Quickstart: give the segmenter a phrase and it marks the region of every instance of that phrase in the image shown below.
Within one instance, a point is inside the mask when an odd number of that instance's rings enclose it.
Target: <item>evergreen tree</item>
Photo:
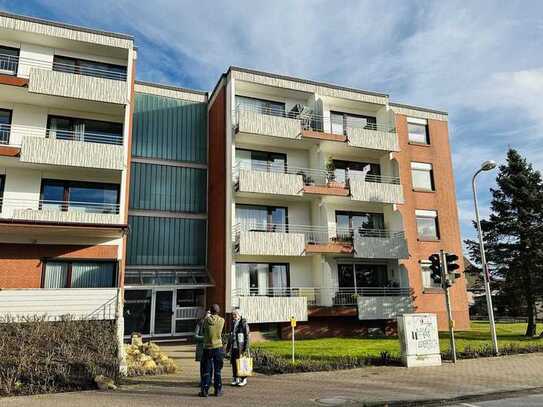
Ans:
[[[515,149],[509,149],[507,156],[507,164],[500,166],[496,182],[498,187],[492,190],[491,213],[488,220],[481,221],[489,268],[493,279],[500,281],[500,294],[520,302],[528,320],[526,336],[536,336],[536,301],[543,301],[543,183],[541,175]],[[465,240],[473,260],[480,260],[478,241]]]

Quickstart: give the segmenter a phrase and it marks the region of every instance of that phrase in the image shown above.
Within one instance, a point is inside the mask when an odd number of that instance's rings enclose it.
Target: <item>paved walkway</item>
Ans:
[[[181,366],[181,372],[169,375],[131,379],[119,390],[112,392],[94,391],[14,398],[0,400],[0,406],[83,407],[106,406],[110,407],[141,406],[207,406],[211,405],[230,406],[294,406],[339,405],[343,400],[343,405],[405,400],[417,401],[431,399],[451,399],[455,397],[521,390],[543,387],[543,353],[459,361],[456,365],[448,363],[438,367],[408,369],[400,367],[374,367],[340,371],[268,376],[258,375],[250,379],[247,388],[233,388],[228,385],[231,375],[230,366],[225,363],[224,376],[224,396],[219,399],[213,397],[202,399],[197,397],[198,366],[193,360],[193,348],[188,345],[163,344],[162,348],[170,353]]]

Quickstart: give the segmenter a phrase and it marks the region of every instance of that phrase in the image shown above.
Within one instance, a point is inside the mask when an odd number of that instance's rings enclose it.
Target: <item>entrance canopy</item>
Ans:
[[[204,269],[137,269],[127,268],[125,274],[125,287],[140,286],[175,286],[181,288],[202,288],[214,286],[214,282],[209,272]]]

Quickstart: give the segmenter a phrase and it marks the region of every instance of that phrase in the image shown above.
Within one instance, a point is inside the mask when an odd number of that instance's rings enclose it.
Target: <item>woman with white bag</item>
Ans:
[[[230,357],[233,373],[233,378],[232,385],[241,387],[247,385],[247,377],[238,375],[238,358],[244,360],[244,355],[249,351],[249,326],[246,320],[242,318],[239,309],[234,309],[232,312],[232,322],[226,352],[230,353]]]

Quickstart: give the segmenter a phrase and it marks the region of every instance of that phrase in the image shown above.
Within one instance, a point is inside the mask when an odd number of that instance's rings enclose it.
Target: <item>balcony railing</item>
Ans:
[[[12,135],[17,134],[21,139],[25,136],[29,136],[54,139],[58,140],[77,141],[91,143],[95,143],[117,145],[123,145],[123,136],[119,135],[102,133],[86,132],[82,132],[45,128],[21,125],[14,125],[0,124],[0,144],[9,144],[19,146],[21,143],[10,141],[10,138],[13,139]]]
[[[312,244],[343,243],[352,243],[355,237],[384,238],[384,239],[395,238],[404,238],[404,232],[381,229],[352,228],[335,225],[323,226],[303,225],[281,224],[250,222],[238,222],[233,229],[233,237],[235,241],[239,240],[240,232],[286,233],[297,234],[303,234],[305,237],[305,244]]]
[[[308,306],[357,306],[359,297],[406,297],[411,295],[412,291],[410,287],[339,287],[331,288],[309,287],[295,287],[273,288],[237,288],[232,291],[232,296],[236,298],[250,296],[277,297],[306,297]]]
[[[361,123],[356,120],[350,120],[347,118],[345,127],[340,130],[334,128],[334,124],[331,119],[315,112],[310,108],[306,106],[301,106],[287,111],[274,107],[266,107],[247,105],[237,105],[233,115],[236,117],[236,122],[239,122],[239,111],[247,111],[265,115],[294,119],[300,121],[301,130],[315,131],[341,135],[348,135],[347,128],[357,128],[365,130],[369,130],[388,133],[396,133],[395,127],[391,125],[386,125],[378,123]]]
[[[332,182],[346,183],[347,187],[351,177],[361,179],[367,182],[400,185],[400,177],[381,175],[369,174],[363,175],[358,171],[352,171],[346,170],[344,175],[339,176],[333,171],[318,169],[314,169],[292,166],[284,164],[278,164],[261,161],[253,160],[249,162],[244,160],[243,162],[237,161],[234,166],[233,173],[234,182],[238,182],[240,170],[245,170],[272,173],[280,173],[298,175],[302,176],[304,185],[326,185]]]
[[[119,214],[120,204],[73,201],[41,200],[18,198],[0,198],[0,206],[3,215],[10,210],[24,210],[45,211],[68,212],[80,212],[98,214]]]
[[[87,66],[76,66],[76,65],[45,61],[37,59],[4,54],[0,54],[0,73],[5,72],[16,76],[19,64],[30,67],[47,70],[69,73],[78,75],[123,81],[126,81],[127,77],[126,72],[122,72]]]

